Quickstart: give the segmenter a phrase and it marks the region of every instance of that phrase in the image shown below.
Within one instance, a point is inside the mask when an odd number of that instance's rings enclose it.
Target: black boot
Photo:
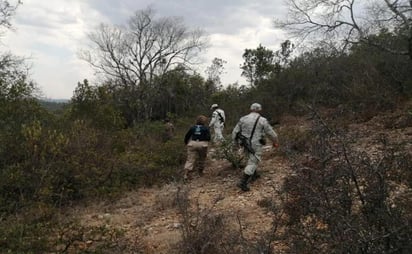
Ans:
[[[240,182],[237,186],[243,190],[241,191],[248,191],[251,189],[247,186],[248,182],[248,181],[250,177],[250,176],[246,174],[243,174],[243,176]]]
[[[254,174],[252,175],[250,181],[253,182],[260,178],[262,176],[255,170]]]

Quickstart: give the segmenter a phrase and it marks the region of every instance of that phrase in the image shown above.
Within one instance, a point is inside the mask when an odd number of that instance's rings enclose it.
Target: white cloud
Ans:
[[[86,33],[103,18],[99,18],[99,14],[91,10],[85,13],[81,2],[71,1],[24,1],[24,5],[19,8],[15,20],[14,24],[16,31],[10,31],[3,41],[7,48],[15,54],[21,56],[26,56],[33,67],[31,71],[32,77],[46,97],[55,98],[70,98],[78,82],[91,76],[92,72],[85,63],[77,59],[76,53],[86,40]],[[83,19],[88,16],[89,20]]]
[[[246,81],[241,76],[241,71],[240,66],[243,62],[242,56],[245,49],[255,49],[261,44],[265,47],[274,50],[274,51],[279,49],[280,45],[285,39],[281,31],[278,31],[270,27],[271,19],[267,17],[255,18],[254,22],[256,26],[252,26],[241,28],[237,34],[212,34],[210,38],[212,46],[205,58],[206,60],[203,66],[204,71],[208,65],[209,66],[215,57],[221,58],[227,62],[225,66],[225,74],[221,76],[223,84],[232,84],[238,81],[241,83]]]
[[[275,30],[272,23],[275,16],[281,16],[279,0],[261,0],[257,1],[241,0],[230,0],[226,1],[216,0],[203,1],[183,0],[168,1],[124,0],[119,1],[105,0],[55,0],[51,1],[25,0],[23,5],[18,9],[13,21],[16,32],[9,31],[5,37],[1,38],[4,45],[0,50],[9,50],[17,55],[30,57],[33,66],[32,77],[39,85],[45,96],[52,98],[70,98],[78,82],[86,78],[90,80],[94,79],[93,72],[86,63],[77,58],[77,52],[88,43],[87,34],[92,31],[101,23],[106,23],[118,25],[124,24],[133,13],[150,5],[156,10],[159,16],[182,16],[186,24],[194,28],[201,28],[210,34],[211,46],[203,57],[205,61],[203,67],[210,65],[213,58],[217,57],[227,61],[225,68],[227,73],[221,77],[224,83],[244,82],[239,66],[242,62],[242,55],[245,48],[255,48],[260,44],[271,49],[276,50],[281,42],[285,40],[280,32]],[[204,70],[198,71],[204,76]]]

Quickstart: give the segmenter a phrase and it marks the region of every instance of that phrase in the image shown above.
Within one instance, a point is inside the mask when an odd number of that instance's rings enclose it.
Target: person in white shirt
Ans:
[[[240,119],[234,128],[232,132],[232,139],[234,142],[238,142],[239,134],[243,136],[245,140],[244,142],[248,142],[247,145],[244,145],[244,150],[246,154],[248,159],[246,167],[245,167],[243,176],[238,186],[240,188],[244,191],[249,191],[248,182],[251,177],[256,174],[256,170],[261,159],[262,151],[263,144],[266,136],[270,138],[274,147],[278,147],[278,136],[266,119],[260,115],[262,109],[261,105],[257,103],[253,103],[250,107],[250,113],[240,118]],[[249,150],[245,148],[248,146]]]
[[[220,108],[219,108],[218,104],[213,104],[210,109],[213,110],[213,111],[209,125],[209,127],[213,128],[214,132],[213,141],[214,143],[218,143],[224,141],[223,131],[226,118],[225,117],[225,112]]]

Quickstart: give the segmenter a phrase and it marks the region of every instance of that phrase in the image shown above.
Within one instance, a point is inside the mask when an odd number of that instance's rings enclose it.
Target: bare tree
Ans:
[[[183,24],[183,19],[176,17],[166,17],[156,18],[153,9],[148,8],[136,12],[130,19],[126,27],[122,27],[102,24],[97,31],[93,32],[89,36],[93,46],[88,50],[80,51],[80,57],[87,62],[100,74],[108,80],[119,93],[116,100],[121,104],[129,125],[141,120],[150,119],[153,115],[155,104],[154,99],[159,92],[160,86],[165,82],[161,82],[164,73],[176,67],[188,68],[195,63],[199,52],[206,46],[206,38],[201,30],[191,30]]]
[[[120,80],[124,86],[137,86],[140,84],[151,83],[154,77],[158,76],[175,66],[180,65],[188,66],[194,63],[197,55],[206,45],[203,32],[199,30],[189,30],[183,23],[181,18],[173,17],[155,18],[154,11],[149,8],[144,10],[138,11],[130,19],[127,27],[118,27],[107,25],[101,25],[97,32],[91,33],[89,37],[95,48],[81,52],[81,58],[85,60],[99,72],[104,74],[112,78]]]
[[[0,29],[3,28],[11,29],[11,24],[10,20],[12,16],[14,16],[16,10],[19,5],[23,3],[20,0],[18,1],[14,4],[10,4],[10,2],[6,0],[0,0]]]
[[[285,29],[300,39],[320,39],[335,40],[335,42],[340,42],[343,48],[351,44],[363,42],[394,54],[405,55],[412,59],[412,0],[372,0],[368,1],[360,0],[288,0],[289,13],[287,21],[275,21],[275,26],[281,28]],[[388,31],[392,33],[402,40],[404,46],[394,45],[390,43],[379,43],[370,36],[378,34],[382,31]]]
[[[212,61],[212,64],[206,68],[207,81],[211,86],[211,91],[216,91],[220,89],[222,85],[221,77],[220,76],[224,73],[225,67],[224,69],[224,65],[228,62],[220,58],[215,57]]]
[[[35,92],[36,88],[33,82],[28,79],[30,67],[31,66],[25,63],[26,58],[18,57],[9,52],[0,52],[0,99],[11,99],[31,96]],[[18,6],[22,4],[21,0],[11,2],[6,0],[0,0],[0,36],[2,35],[3,29],[12,29],[11,18],[14,16]]]
[[[27,64],[25,58],[15,56],[10,53],[2,53],[0,56],[0,99],[11,99],[29,97],[33,95],[40,92],[36,86],[29,78],[29,73],[31,66]]]

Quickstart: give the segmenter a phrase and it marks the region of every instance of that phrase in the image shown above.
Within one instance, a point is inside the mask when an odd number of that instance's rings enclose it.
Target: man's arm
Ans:
[[[272,126],[268,123],[267,119],[264,119],[264,123],[263,125],[265,134],[268,136],[269,136],[270,140],[271,140],[274,147],[278,147],[279,146],[278,141],[278,137],[277,133],[273,130]]]
[[[209,124],[209,127],[215,126],[214,125],[216,121],[217,116],[216,118],[216,116],[217,114],[215,110],[212,114],[211,120]]]
[[[184,139],[184,143],[187,145],[193,133],[193,127],[191,127],[186,134]]]
[[[224,123],[226,120],[225,113],[221,108],[219,111],[219,114],[223,120]]]
[[[205,129],[206,135],[205,133],[206,137],[206,140],[209,141],[211,140],[211,136],[210,129],[207,127],[205,127],[206,131]]]
[[[240,122],[238,122],[234,128],[231,135],[232,136],[232,140],[235,141],[236,141],[237,134],[241,131],[240,124]]]

